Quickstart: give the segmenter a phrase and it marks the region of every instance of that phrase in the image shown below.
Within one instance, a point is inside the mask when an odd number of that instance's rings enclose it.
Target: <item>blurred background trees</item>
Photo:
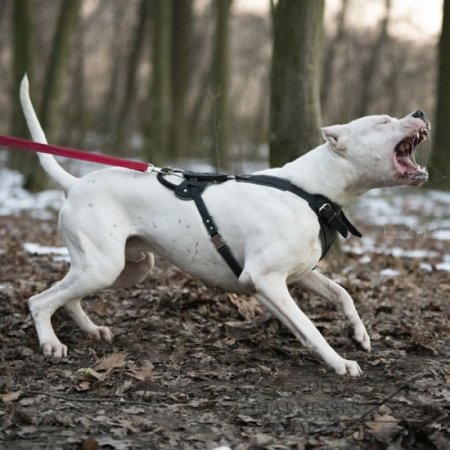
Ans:
[[[320,100],[320,71],[322,55],[324,0],[280,0],[272,6],[273,22],[273,43],[270,90],[271,107],[270,112],[270,162],[272,166],[280,166],[319,145],[322,141],[320,131],[321,123]]]
[[[398,34],[399,17],[396,7],[401,0],[372,0],[365,2],[350,0],[136,0],[119,1],[92,0],[0,0],[0,133],[29,137],[18,104],[18,84],[24,72],[30,75],[33,100],[51,142],[185,167],[195,162],[207,170],[222,169],[238,172],[267,166],[268,162],[279,166],[320,142],[320,125],[346,122],[363,114],[382,113],[401,116],[420,107],[432,118],[435,149],[430,168],[437,185],[446,187],[450,170],[448,157],[450,116],[449,59],[449,0],[444,1],[445,11],[440,41],[422,37],[419,32]],[[40,176],[36,158],[24,153],[0,151],[0,162],[22,170],[29,188],[40,189],[47,178]],[[362,27],[362,17],[368,10],[377,19]]]
[[[446,190],[450,190],[450,0],[444,0],[443,13],[442,28],[438,46],[438,56],[437,101],[435,119],[436,119],[434,136],[433,140],[434,144],[432,159],[431,172],[433,176],[433,183],[438,186],[444,187]]]

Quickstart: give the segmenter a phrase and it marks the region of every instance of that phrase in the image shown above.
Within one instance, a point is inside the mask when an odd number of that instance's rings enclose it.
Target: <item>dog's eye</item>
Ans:
[[[387,118],[382,118],[379,123],[381,125],[390,123],[392,120],[390,118],[386,117]]]

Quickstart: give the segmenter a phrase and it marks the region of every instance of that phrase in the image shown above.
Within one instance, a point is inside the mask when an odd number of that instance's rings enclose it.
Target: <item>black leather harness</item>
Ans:
[[[341,206],[331,201],[326,197],[319,194],[310,194],[292,183],[287,179],[266,175],[238,175],[234,176],[217,174],[199,173],[174,169],[161,169],[157,176],[158,180],[165,186],[174,191],[175,195],[182,200],[193,200],[195,203],[214,246],[238,278],[243,269],[232,253],[230,248],[221,235],[218,227],[209,213],[201,195],[207,186],[233,180],[237,182],[246,182],[265,186],[293,193],[307,202],[318,218],[320,226],[320,238],[322,246],[322,253],[321,260],[325,256],[336,239],[339,232],[345,239],[350,233],[358,237],[362,236],[345,215]],[[182,177],[183,181],[177,185],[167,180],[166,175],[174,174]]]

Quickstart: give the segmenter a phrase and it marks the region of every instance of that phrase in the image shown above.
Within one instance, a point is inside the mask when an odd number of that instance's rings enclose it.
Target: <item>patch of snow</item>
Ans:
[[[420,249],[412,250],[407,250],[400,247],[377,246],[369,242],[362,239],[360,242],[361,246],[357,246],[343,245],[342,247],[343,251],[359,255],[366,253],[380,254],[391,255],[396,257],[417,258],[423,258],[428,257],[432,258],[440,256],[440,253],[436,251]]]
[[[419,267],[424,270],[430,272],[434,271],[433,270],[432,266],[428,263],[423,262],[421,263],[420,263]]]
[[[444,262],[436,264],[436,269],[443,271],[445,271],[450,272],[450,262]]]
[[[23,176],[18,172],[5,169],[0,169],[0,216],[12,215],[16,215],[24,211],[30,212],[35,217],[43,219],[50,219],[54,215],[48,210],[57,210],[61,206],[63,198],[63,192],[56,190],[48,190],[33,194],[29,192],[22,187],[23,183]]]
[[[435,265],[436,269],[450,272],[450,255],[448,254],[446,255],[444,255],[443,262]]]
[[[381,270],[380,273],[382,276],[393,277],[400,275],[400,272],[396,270],[388,268]]]
[[[450,234],[450,215],[449,211],[450,199],[450,192],[434,191],[436,190],[399,187],[401,188],[389,188],[375,189],[362,196],[355,204],[352,209],[352,215],[359,221],[378,226],[399,225],[411,227],[412,231],[424,233],[438,229],[448,232],[447,240]]]
[[[358,262],[361,264],[367,264],[371,262],[372,261],[372,257],[371,257],[367,255],[366,255],[362,257],[361,257]]]
[[[66,247],[58,247],[44,246],[37,243],[25,242],[23,245],[24,249],[28,252],[35,255],[57,255],[52,258],[54,262],[55,261],[63,261],[70,262],[70,259],[68,251]]]

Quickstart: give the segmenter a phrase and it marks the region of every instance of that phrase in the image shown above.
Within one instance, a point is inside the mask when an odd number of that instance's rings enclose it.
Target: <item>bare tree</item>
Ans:
[[[32,8],[31,0],[18,0],[13,3],[12,12],[12,27],[13,59],[13,84],[11,94],[11,103],[13,106],[13,113],[11,117],[11,131],[13,135],[25,137],[28,136],[28,129],[20,107],[19,98],[19,89],[22,77],[27,74],[32,81],[33,77],[32,37],[33,32],[32,19]]]
[[[336,31],[333,37],[329,40],[323,60],[321,84],[321,101],[322,109],[325,109],[329,98],[329,93],[332,89],[332,85],[334,74],[334,65],[336,61],[336,58],[342,47],[345,41],[346,35],[346,22],[348,10],[349,0],[342,0],[341,7],[336,19]]]
[[[137,10],[136,25],[135,32],[128,54],[128,58],[126,66],[126,73],[125,88],[122,95],[121,104],[118,115],[114,147],[118,149],[124,145],[128,139],[130,134],[130,116],[131,108],[136,97],[136,86],[137,74],[146,32],[146,26],[149,16],[149,10],[150,4],[149,0],[141,0]]]
[[[379,32],[373,47],[371,50],[369,59],[363,68],[361,76],[362,89],[359,104],[358,116],[363,116],[369,114],[370,105],[372,98],[372,92],[374,81],[376,78],[383,48],[389,38],[388,29],[391,13],[392,0],[384,0],[385,4],[385,12],[381,23]]]
[[[225,168],[229,167],[229,147],[230,143],[229,126],[229,108],[228,104],[229,90],[229,19],[232,0],[216,0],[216,28],[214,38],[214,42],[212,70],[210,89],[210,96],[213,103],[213,121],[214,145],[211,153],[213,165],[217,168],[221,167]]]
[[[61,3],[55,31],[53,38],[51,53],[47,66],[43,96],[40,111],[40,119],[50,141],[56,136],[60,125],[60,108],[62,100],[63,88],[67,73],[67,64],[71,47],[71,42],[79,16],[80,0],[64,0]]]
[[[279,0],[273,11],[274,42],[273,47],[271,79],[270,133],[270,161],[272,166],[279,166],[313,148],[321,142],[320,130],[321,120],[319,92],[320,70],[323,28],[324,0]]]
[[[437,102],[435,114],[435,130],[433,140],[433,144],[432,163],[431,167],[432,171],[432,181],[437,185],[448,190],[450,187],[450,160],[449,156],[450,142],[449,123],[450,125],[450,0],[444,0],[443,7],[443,14],[442,29],[439,42],[439,64],[437,86]]]
[[[169,154],[170,130],[172,117],[171,98],[171,42],[172,2],[165,0],[154,0],[154,10],[152,28],[153,32],[151,85],[150,90],[149,108],[150,112],[150,119],[147,125],[146,133],[146,143],[145,150],[147,159],[151,161],[163,160]]]
[[[32,37],[33,36],[32,15],[32,5],[30,0],[16,0],[12,6],[12,19],[13,65],[13,83],[11,93],[12,114],[11,117],[11,131],[12,135],[26,137],[29,135],[25,120],[20,107],[19,98],[19,88],[22,77],[27,73],[32,82],[33,76]],[[9,164],[11,168],[21,171],[24,176],[24,186],[31,191],[37,191],[43,189],[46,184],[46,177],[35,156],[27,152],[13,151],[9,155]]]
[[[173,114],[171,134],[170,153],[172,157],[176,157],[186,153],[190,146],[191,139],[187,123],[187,102],[189,81],[192,68],[192,60],[191,56],[193,32],[193,0],[172,0],[173,5],[172,10],[173,14],[172,29],[172,111]]]

